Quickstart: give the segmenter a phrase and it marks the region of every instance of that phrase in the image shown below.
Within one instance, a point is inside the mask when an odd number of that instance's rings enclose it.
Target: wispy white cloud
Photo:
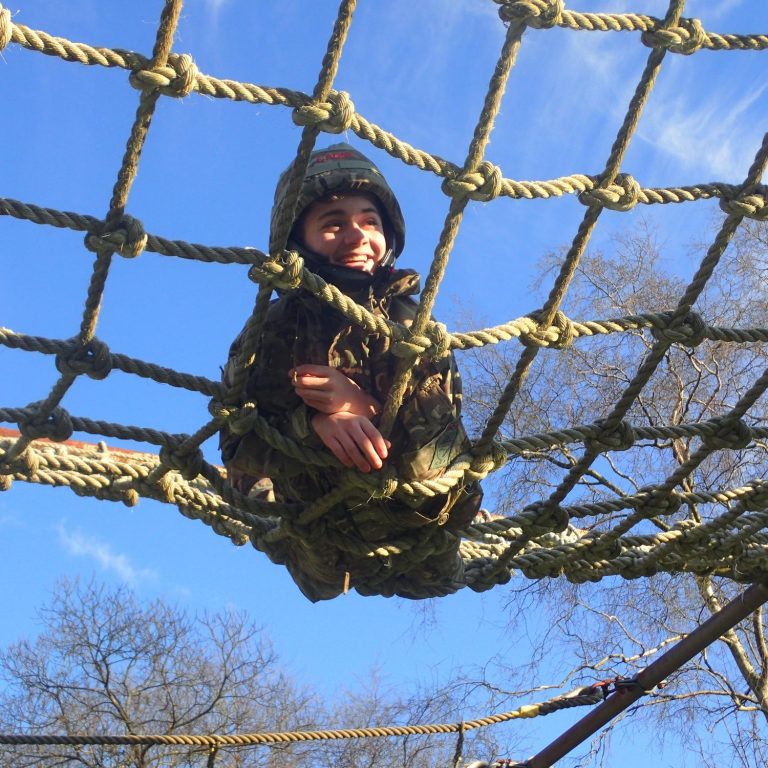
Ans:
[[[566,39],[562,51],[563,61],[559,62],[560,69],[566,74],[575,70],[582,76],[581,69],[588,71],[593,81],[593,88],[600,86],[616,78],[616,68],[620,60],[619,51],[612,45],[613,40],[606,36],[594,35],[590,37],[586,34],[571,34]]]
[[[111,572],[123,581],[133,586],[156,578],[156,573],[150,569],[143,569],[135,567],[127,556],[113,551],[109,544],[88,536],[76,531],[72,532],[66,530],[63,525],[59,525],[58,532],[60,541],[65,550],[72,556],[88,558],[96,562],[103,570]]]
[[[637,0],[602,0],[602,3],[591,2],[589,11],[608,13],[625,13],[630,12],[661,17],[663,16],[669,4],[669,0],[644,0],[640,9]],[[569,10],[576,10],[572,4],[566,4]],[[686,15],[691,15],[688,11],[690,7],[686,6]],[[579,7],[578,11],[585,11],[586,8]],[[703,0],[708,3],[711,0]],[[732,0],[724,0],[729,3]],[[741,0],[735,0],[737,3]]]
[[[212,15],[216,19],[223,8],[223,7],[230,3],[230,0],[206,0],[206,6],[208,13]]]
[[[742,180],[759,144],[761,132],[753,119],[749,118],[750,109],[758,103],[768,88],[768,82],[745,94],[742,98],[729,101],[724,94],[713,93],[707,98],[700,98],[694,101],[681,95],[665,99],[661,108],[657,108],[638,135],[685,170],[695,170],[721,178],[734,181]],[[728,109],[722,109],[727,102]]]
[[[232,0],[205,0],[206,16],[206,29],[210,36],[211,41],[218,39],[218,33],[222,11]]]
[[[743,0],[720,0],[716,3],[706,0],[693,0],[686,9],[686,16],[700,18],[705,21],[705,25],[725,19],[731,14],[738,10],[743,4]]]
[[[387,3],[375,4],[376,27],[367,33],[370,44],[365,47],[364,66],[354,69],[342,63],[343,86],[352,92],[355,102],[368,118],[381,121],[387,130],[392,130],[402,138],[441,154],[454,144],[451,137],[465,137],[468,130],[466,123],[471,117],[456,113],[456,104],[465,98],[475,77],[482,68],[477,62],[487,60],[490,68],[504,37],[504,27],[498,15],[498,6],[489,1],[457,0],[448,4],[437,0],[393,0]],[[492,69],[483,73],[479,87],[485,88]],[[354,31],[346,50],[354,50],[357,38]],[[436,119],[441,127],[439,133],[433,130]],[[381,85],[375,89],[370,88],[372,80]],[[429,122],[424,119],[425,113],[431,115]]]
[[[0,528],[3,528],[7,530],[24,530],[28,528],[27,524],[20,518],[11,512],[7,514],[0,512]],[[0,510],[4,509],[0,503]]]
[[[623,41],[620,35],[625,33],[603,34],[582,32],[569,34],[565,37],[560,53],[556,52],[555,65],[562,79],[566,81],[569,89],[573,91],[573,84],[580,79],[589,83],[587,94],[593,103],[623,112],[626,108],[625,99],[619,97],[625,93],[630,94],[634,87],[628,74],[635,69],[640,57],[627,57],[627,50],[632,48],[623,44],[632,40],[628,35]],[[612,99],[606,99],[606,93],[612,93]]]

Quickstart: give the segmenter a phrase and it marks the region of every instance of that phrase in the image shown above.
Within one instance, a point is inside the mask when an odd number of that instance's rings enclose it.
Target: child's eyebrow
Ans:
[[[334,217],[347,215],[347,212],[341,208],[333,209],[326,211],[318,216],[318,220],[324,220],[330,217]],[[374,205],[364,208],[359,211],[360,214],[372,214],[380,215],[378,210]]]

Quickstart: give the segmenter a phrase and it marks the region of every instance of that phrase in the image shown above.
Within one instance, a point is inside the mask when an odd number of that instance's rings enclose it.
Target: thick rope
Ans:
[[[544,716],[560,710],[597,704],[605,697],[601,686],[588,686],[544,702],[522,706],[516,710],[473,720],[456,723],[373,727],[348,729],[290,731],[242,734],[201,735],[167,734],[152,735],[128,734],[116,736],[98,735],[64,735],[0,734],[0,744],[21,745],[164,745],[234,747],[346,739],[399,737],[413,735],[432,735],[457,733],[483,728],[517,719]]]

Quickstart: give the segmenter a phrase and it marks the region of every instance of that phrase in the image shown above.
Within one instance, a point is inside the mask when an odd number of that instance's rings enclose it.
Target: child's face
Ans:
[[[373,197],[365,194],[350,194],[335,200],[312,203],[304,215],[303,228],[303,242],[307,248],[327,258],[330,263],[366,272],[372,273],[385,256],[387,248],[381,216]]]

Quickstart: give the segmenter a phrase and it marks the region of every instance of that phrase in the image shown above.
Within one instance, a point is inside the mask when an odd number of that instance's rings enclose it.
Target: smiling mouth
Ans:
[[[334,260],[335,264],[351,269],[366,271],[370,271],[368,266],[372,267],[373,259],[371,255],[347,255]]]
[[[346,254],[348,255],[341,256],[336,259],[337,263],[364,263],[373,258],[369,255],[365,254]]]

